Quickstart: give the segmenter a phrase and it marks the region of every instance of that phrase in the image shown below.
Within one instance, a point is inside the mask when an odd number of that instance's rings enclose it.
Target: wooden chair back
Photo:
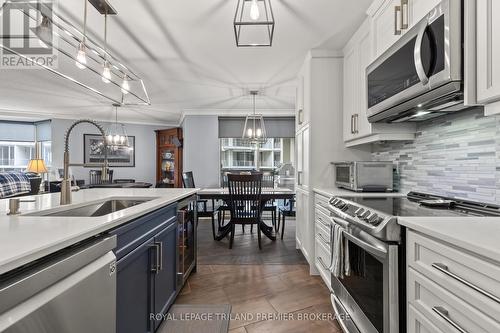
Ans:
[[[262,191],[262,174],[256,173],[257,174],[246,175],[228,174],[229,204],[232,222],[237,223],[258,223],[261,218],[262,209],[261,205]]]
[[[195,188],[193,173],[194,172],[190,171],[188,172],[184,172],[182,173],[182,177],[183,187],[186,188]]]

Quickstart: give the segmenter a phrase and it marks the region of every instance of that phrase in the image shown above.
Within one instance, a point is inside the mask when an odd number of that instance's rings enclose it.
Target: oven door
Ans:
[[[350,274],[338,278],[332,277],[332,288],[336,298],[340,304],[334,305],[336,311],[340,308],[347,312],[348,316],[337,313],[338,318],[344,328],[355,326],[360,333],[399,333],[399,317],[398,254],[398,246],[385,243],[357,228],[349,227],[343,234],[343,241],[348,251],[348,260],[350,268]],[[347,332],[352,333],[352,329]]]
[[[409,109],[425,103],[416,97],[436,88],[451,82],[462,82],[462,34],[461,29],[462,25],[460,1],[444,0],[423,19],[413,27],[382,55],[367,68],[368,116],[372,117],[405,102],[405,107]],[[460,89],[460,85],[452,84],[449,89]],[[408,106],[409,101],[415,97],[415,105]],[[446,88],[446,94],[452,93]]]

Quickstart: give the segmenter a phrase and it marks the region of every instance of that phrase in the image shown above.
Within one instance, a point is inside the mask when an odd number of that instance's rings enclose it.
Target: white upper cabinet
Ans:
[[[310,104],[310,93],[307,88],[311,84],[307,81],[310,80],[310,69],[308,66],[304,66],[300,72],[298,76],[297,88],[296,105],[296,131],[298,131],[305,126],[310,123],[310,112],[309,108]]]
[[[372,19],[372,26],[375,56],[379,56],[398,40],[401,36],[430,12],[433,8],[439,4],[440,0],[375,0],[368,10],[368,14]]]
[[[377,57],[381,54],[395,42],[400,38],[404,31],[402,24],[402,16],[408,17],[407,12],[408,9],[406,5],[406,13],[403,15],[401,6],[402,0],[386,0],[384,1],[375,1],[370,8],[369,11],[372,17],[372,26],[375,54]]]
[[[417,23],[423,18],[435,7],[440,3],[440,0],[408,0],[408,9],[409,23],[408,28],[410,28]]]
[[[477,30],[476,34],[477,40],[477,98],[479,103],[486,104],[500,101],[500,39],[499,35],[500,27],[500,1],[496,0],[477,0],[477,9],[476,14]],[[485,109],[487,114],[496,114],[500,113],[500,107],[499,102],[494,104],[487,105]]]
[[[386,140],[413,140],[416,128],[415,124],[393,124],[377,123],[373,124],[369,123],[367,115],[367,92],[366,69],[373,59],[373,42],[371,26],[371,20],[368,18],[347,44],[343,51],[344,55],[344,74],[343,126],[344,140],[347,147],[349,147]]]

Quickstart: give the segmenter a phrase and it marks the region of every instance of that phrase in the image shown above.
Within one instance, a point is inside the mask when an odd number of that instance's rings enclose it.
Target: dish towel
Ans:
[[[343,277],[344,270],[343,263],[343,253],[344,249],[342,237],[343,228],[340,226],[335,224],[333,228],[333,233],[332,256],[332,263],[331,270],[332,274],[336,277]]]

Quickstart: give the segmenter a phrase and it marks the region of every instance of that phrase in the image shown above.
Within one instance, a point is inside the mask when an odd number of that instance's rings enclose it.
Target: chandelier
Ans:
[[[15,56],[21,60],[44,69],[62,79],[114,103],[125,105],[150,105],[150,100],[142,79],[127,65],[110,52],[108,44],[108,17],[117,15],[116,11],[107,0],[83,0],[83,24],[81,28],[74,24],[74,19],[69,17],[64,11],[59,9],[55,1],[31,0],[22,1],[12,0],[6,0],[0,8],[0,16],[11,16],[16,18],[16,22],[22,19],[32,28],[20,35],[7,34],[0,37],[0,48],[7,54]],[[103,36],[104,43],[99,42],[88,35],[87,9],[89,2],[103,18],[104,32]],[[34,38],[38,39],[37,54],[53,55],[53,59],[57,60],[57,65],[50,66],[52,62],[33,60],[35,48],[19,48],[16,44]],[[91,25],[95,29],[95,22]]]
[[[234,19],[234,30],[236,41],[236,45],[239,47],[272,47],[275,23],[271,4],[271,0],[238,0],[237,8]]]
[[[117,111],[120,104],[112,104],[115,109],[115,122],[110,125],[106,134],[106,142],[108,147],[113,151],[126,148],[130,148],[128,136],[126,132],[125,125],[121,123],[118,123],[118,118]]]
[[[256,97],[259,92],[257,91],[250,91],[250,95],[252,95],[253,101],[253,114],[247,115],[245,122],[243,131],[242,138],[243,139],[255,144],[258,144],[267,142],[267,135],[263,115],[261,114],[256,114]]]

